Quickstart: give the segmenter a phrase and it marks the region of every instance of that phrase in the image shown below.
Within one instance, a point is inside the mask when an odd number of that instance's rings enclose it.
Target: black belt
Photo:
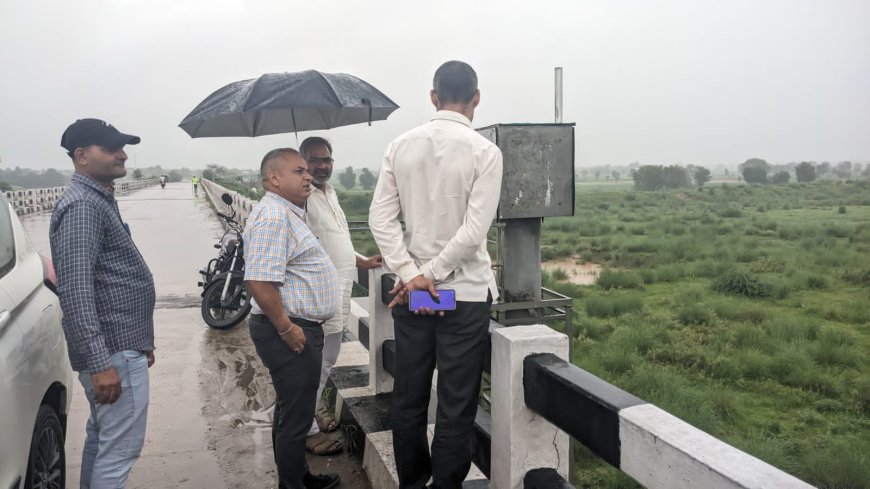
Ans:
[[[289,315],[289,318],[292,322],[301,326],[321,326],[325,321],[314,321],[302,318],[294,317]],[[251,314],[250,318],[259,321],[267,322],[271,322],[267,315],[263,314]]]

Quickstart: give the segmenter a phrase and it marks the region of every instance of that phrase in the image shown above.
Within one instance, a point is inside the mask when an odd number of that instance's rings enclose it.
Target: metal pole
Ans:
[[[555,67],[555,123],[562,123],[563,117],[562,118],[563,110],[563,67]]]

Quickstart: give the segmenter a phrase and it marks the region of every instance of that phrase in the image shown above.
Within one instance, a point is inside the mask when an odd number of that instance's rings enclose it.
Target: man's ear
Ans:
[[[477,88],[471,102],[473,107],[477,107],[480,101],[480,90],[478,89]]]
[[[433,88],[431,91],[430,89],[430,98],[431,102],[436,109],[436,110],[440,110],[441,105],[440,100],[437,93]]]
[[[85,157],[85,153],[86,153],[84,148],[79,147],[75,149],[73,155],[74,163],[78,165],[87,165],[87,160]]]

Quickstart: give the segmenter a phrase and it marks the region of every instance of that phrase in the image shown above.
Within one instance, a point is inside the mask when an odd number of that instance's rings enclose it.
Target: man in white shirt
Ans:
[[[337,429],[337,422],[331,415],[323,412],[321,402],[322,393],[330,372],[340,352],[343,333],[350,310],[350,301],[353,282],[358,267],[370,269],[381,265],[380,255],[364,259],[357,256],[354,250],[346,217],[340,205],[334,188],[328,183],[333,171],[332,145],[329,141],[320,137],[309,137],[303,141],[300,147],[300,153],[307,163],[314,187],[306,203],[306,218],[309,226],[331,259],[338,272],[341,295],[341,305],[337,314],[323,324],[324,342],[315,418],[311,426],[306,443],[307,450],[318,455],[330,455],[341,451],[343,447],[340,438],[327,436],[326,433]]]
[[[397,351],[392,415],[394,448],[400,488],[420,489],[432,476],[434,488],[459,489],[471,466],[473,426],[488,340],[490,303],[498,294],[485,241],[499,202],[502,172],[502,156],[499,148],[473,130],[470,124],[480,98],[476,73],[467,63],[451,60],[437,69],[429,98],[438,111],[431,121],[400,136],[388,146],[370,209],[369,223],[386,265],[400,277],[392,304]],[[404,305],[411,290],[428,290],[436,296],[435,287],[456,290],[457,309],[434,315],[430,309],[415,315]],[[427,438],[427,413],[432,375],[437,362],[438,372],[438,406],[431,458]],[[407,228],[403,231],[398,219],[401,212]]]

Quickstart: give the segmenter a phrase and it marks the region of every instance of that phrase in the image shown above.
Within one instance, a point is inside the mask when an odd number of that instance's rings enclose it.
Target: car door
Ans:
[[[34,415],[27,406],[33,402],[21,387],[22,380],[28,376],[27,357],[26,349],[22,347],[23,333],[17,324],[18,306],[5,289],[13,285],[10,280],[15,276],[11,272],[15,267],[17,259],[12,219],[18,219],[11,214],[8,202],[0,197],[0,414],[0,483],[0,487],[9,487],[22,475],[26,465]]]

